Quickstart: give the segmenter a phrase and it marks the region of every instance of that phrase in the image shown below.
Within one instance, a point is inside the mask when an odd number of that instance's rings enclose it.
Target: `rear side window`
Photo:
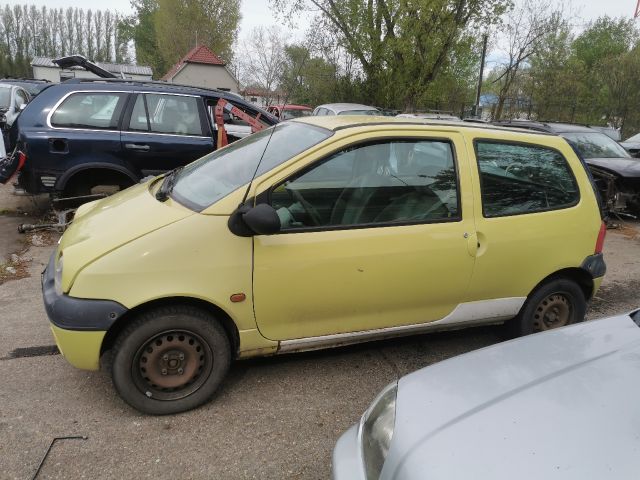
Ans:
[[[577,204],[580,198],[577,183],[565,158],[557,151],[548,147],[484,140],[477,140],[475,144],[481,184],[481,194],[484,217],[495,217],[524,214],[566,208]]]
[[[60,104],[51,117],[51,125],[55,127],[68,128],[117,129],[121,113],[124,106],[127,94],[125,93],[87,92],[85,93],[75,93],[70,95]]]
[[[160,133],[182,135],[192,135],[203,136],[202,125],[200,120],[197,97],[155,94],[144,94],[147,109],[150,131],[156,133]]]

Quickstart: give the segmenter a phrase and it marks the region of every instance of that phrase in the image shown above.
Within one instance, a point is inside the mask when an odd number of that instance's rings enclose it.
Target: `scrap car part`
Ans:
[[[86,440],[89,438],[86,436],[73,435],[75,436],[64,436],[54,437],[50,443],[44,455],[39,464],[37,469],[32,478],[32,480],[35,480],[40,472],[45,461],[53,446],[57,441],[66,440],[77,439],[82,440]]]
[[[218,131],[217,142],[217,149],[226,146],[229,142],[227,137],[227,133],[224,121],[224,113],[231,114],[250,124],[252,134],[265,128],[264,124],[259,121],[260,113],[255,117],[245,112],[231,103],[221,97],[214,108],[215,122]]]
[[[634,183],[632,179],[625,179],[615,174],[592,165],[589,167],[602,200],[604,210],[607,215],[611,214],[619,217],[620,215],[636,218],[640,215],[640,180]]]
[[[75,197],[60,198],[56,198],[52,200],[53,211],[52,216],[58,220],[54,223],[34,224],[20,224],[18,227],[18,233],[24,233],[43,230],[54,230],[62,233],[72,221],[76,209],[81,205],[88,202],[105,198],[107,194],[102,193]]]

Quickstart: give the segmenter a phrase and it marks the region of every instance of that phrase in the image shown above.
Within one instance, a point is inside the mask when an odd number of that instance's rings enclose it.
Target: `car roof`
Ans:
[[[601,133],[587,125],[582,125],[569,123],[555,122],[544,122],[528,120],[510,120],[506,121],[501,121],[493,122],[494,125],[516,127],[549,132],[554,133],[572,133],[576,132]]]
[[[188,93],[196,95],[209,96],[215,96],[236,99],[244,101],[243,97],[233,92],[209,88],[200,87],[157,81],[142,81],[127,79],[98,78],[96,79],[71,79],[61,83],[58,85],[67,86],[71,89],[104,89],[107,85],[109,90],[136,91],[141,90],[163,92]]]
[[[325,108],[330,109],[336,112],[348,111],[355,110],[379,110],[372,106],[362,104],[352,103],[332,103],[330,104],[326,104],[320,105],[315,108]]]
[[[126,79],[99,78],[93,79],[79,79],[75,78],[53,85],[45,90],[49,101],[56,101],[61,97],[60,91],[65,92],[86,91],[97,90],[119,92],[144,92],[186,94],[197,96],[222,98],[234,102],[239,106],[252,108],[257,110],[275,124],[279,120],[264,109],[252,104],[236,93],[228,91],[163,82],[155,81],[141,81]]]
[[[380,115],[365,116],[359,115],[341,115],[339,116],[308,116],[290,120],[290,121],[310,124],[328,129],[334,131],[365,126],[398,125],[431,126],[437,126],[452,127],[466,130],[477,129],[499,131],[509,131],[523,133],[546,135],[555,135],[552,133],[537,131],[527,130],[519,128],[512,128],[490,124],[470,122],[402,117],[391,117]]]
[[[291,104],[281,105],[283,104],[279,104],[277,105],[273,105],[270,107],[281,108],[279,109],[300,110],[312,110],[312,108],[308,106],[304,105]]]

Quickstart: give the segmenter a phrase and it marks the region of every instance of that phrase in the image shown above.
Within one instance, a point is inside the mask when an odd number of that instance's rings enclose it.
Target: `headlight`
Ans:
[[[360,442],[362,447],[362,454],[368,480],[378,480],[390,446],[394,430],[395,420],[395,411],[397,391],[397,382],[394,382],[383,389],[363,415],[359,427]]]
[[[62,279],[63,263],[63,259],[62,254],[56,263],[54,275],[54,284],[55,290],[58,295],[62,295]]]

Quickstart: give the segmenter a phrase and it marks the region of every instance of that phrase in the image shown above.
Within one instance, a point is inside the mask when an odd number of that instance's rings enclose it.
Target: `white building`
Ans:
[[[204,45],[198,45],[189,52],[164,75],[161,80],[168,82],[198,87],[211,88],[238,93],[239,87],[238,81],[227,67],[224,61]]]

